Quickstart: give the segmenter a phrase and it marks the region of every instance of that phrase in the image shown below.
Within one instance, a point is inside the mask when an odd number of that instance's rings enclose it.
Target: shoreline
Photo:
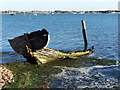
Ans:
[[[59,10],[53,11],[34,11],[36,10],[32,11],[14,11],[10,10],[8,11],[0,11],[0,14],[8,14],[12,15],[17,14],[80,14],[93,13],[97,14],[100,13],[104,13],[115,14],[113,13],[119,14],[120,12],[120,11],[114,10],[98,11],[63,11]]]
[[[82,79],[83,81],[86,86],[89,80],[87,82],[83,80],[87,77],[89,77],[93,79],[94,80],[96,80],[97,79],[93,77],[95,74],[95,76],[99,74],[95,73],[93,73],[92,77],[90,74],[89,76],[86,71],[85,73],[83,69],[85,68],[85,71],[87,67],[89,72],[89,69],[90,71],[92,67],[99,66],[106,66],[115,65],[116,63],[116,62],[112,60],[102,59],[97,59],[93,58],[93,59],[87,56],[83,56],[76,59],[67,59],[63,60],[59,59],[55,61],[54,61],[44,64],[39,65],[31,64],[27,62],[12,62],[1,64],[5,67],[12,72],[13,76],[12,80],[15,82],[6,83],[5,87],[4,88],[37,88],[58,88],[59,86],[59,84],[58,85],[55,82],[59,83],[59,80],[59,79],[63,80],[62,82],[64,82],[63,78],[65,74],[65,77],[67,72],[68,74],[68,76],[66,78],[68,77],[68,79],[65,80],[68,81],[68,83],[64,84],[69,86],[69,84],[72,85],[69,82],[69,75],[71,76],[72,75],[68,73],[70,72],[74,72],[73,71],[77,73],[79,72],[78,77],[79,75],[81,76],[85,74],[86,76],[87,74],[88,76],[85,77],[85,75]],[[115,82],[107,81],[107,85],[106,83],[105,86],[111,84],[110,88],[111,87],[117,87],[117,85],[114,85],[116,81]],[[103,84],[104,82],[104,78],[103,80],[98,76],[98,80],[100,80]],[[74,73],[72,77],[76,77],[76,75],[75,76],[74,75]],[[54,85],[56,85],[58,86],[54,87]],[[63,88],[64,88],[64,86],[60,87]],[[64,68],[65,69],[65,73],[64,72]],[[94,82],[95,84],[98,82]],[[79,82],[81,82],[80,80]],[[94,71],[94,68],[93,69]]]

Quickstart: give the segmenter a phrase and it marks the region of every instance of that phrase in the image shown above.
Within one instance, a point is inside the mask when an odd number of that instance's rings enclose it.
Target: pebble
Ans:
[[[0,65],[0,71],[1,69],[0,76],[0,89],[4,88],[8,83],[14,82],[14,77],[11,71],[2,65]]]

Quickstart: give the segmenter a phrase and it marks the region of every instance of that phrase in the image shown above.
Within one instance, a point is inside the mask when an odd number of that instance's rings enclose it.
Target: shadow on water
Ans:
[[[1,56],[0,59],[0,63],[14,62],[19,61],[26,61],[26,59],[21,55],[15,52],[0,52]]]

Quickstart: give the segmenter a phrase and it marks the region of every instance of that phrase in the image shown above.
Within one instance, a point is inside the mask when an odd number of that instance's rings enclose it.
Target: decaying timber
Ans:
[[[79,57],[79,56],[88,54],[92,53],[94,49],[93,48],[88,50],[87,47],[88,45],[86,36],[86,32],[85,23],[83,25],[83,34],[84,38],[85,48],[83,51],[72,52],[68,53],[63,53],[57,50],[49,49],[44,47],[48,44],[49,40],[49,32],[44,29],[30,33],[27,33],[21,36],[9,40],[10,44],[15,51],[21,54],[26,58],[28,62],[33,63],[37,63],[37,64],[50,62],[50,61],[58,59],[73,58]]]
[[[75,58],[80,56],[89,54],[93,52],[93,49],[90,49],[86,51],[77,52],[75,53],[76,52],[63,53],[57,50],[50,49],[46,48],[42,48],[44,49],[36,50],[36,52],[33,52],[32,55],[34,56],[37,63],[38,64],[43,63],[41,64],[49,62],[53,60],[62,59],[71,58]]]
[[[31,34],[25,34],[23,35],[10,40],[9,41],[13,49],[17,52],[21,54],[26,58],[28,62],[33,63],[37,63],[37,64],[50,62],[50,61],[58,59],[73,58],[83,55],[89,54],[94,51],[92,50],[94,49],[91,49],[86,51],[82,51],[67,53],[63,53],[58,50],[48,49],[50,48],[45,48],[45,47],[47,44],[49,40],[49,34],[44,28],[43,30],[30,33]]]
[[[12,47],[17,53],[21,54],[26,57],[30,57],[31,56],[30,52],[33,52],[39,49],[41,49],[46,46],[49,41],[49,33],[44,29],[40,30],[42,31],[39,30],[31,33],[27,33],[21,36],[17,37],[13,39],[9,39],[9,42]]]

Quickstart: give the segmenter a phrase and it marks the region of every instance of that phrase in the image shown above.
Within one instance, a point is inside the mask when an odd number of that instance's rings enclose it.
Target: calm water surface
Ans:
[[[8,41],[8,39],[12,39],[13,38],[24,34],[25,33],[43,29],[43,28],[47,29],[50,33],[50,37],[51,39],[49,45],[46,47],[50,48],[64,50],[84,49],[84,44],[83,40],[82,31],[81,20],[86,20],[87,30],[88,41],[89,45],[88,48],[91,48],[91,46],[95,46],[95,53],[94,51],[95,57],[99,57],[107,59],[117,60],[118,48],[118,14],[50,14],[46,15],[42,14],[39,14],[36,16],[28,14],[20,14],[18,15],[12,15],[14,16],[8,15],[2,15],[2,46],[3,58],[3,62],[6,61],[16,61],[26,60],[20,55],[16,54],[9,44]]]

